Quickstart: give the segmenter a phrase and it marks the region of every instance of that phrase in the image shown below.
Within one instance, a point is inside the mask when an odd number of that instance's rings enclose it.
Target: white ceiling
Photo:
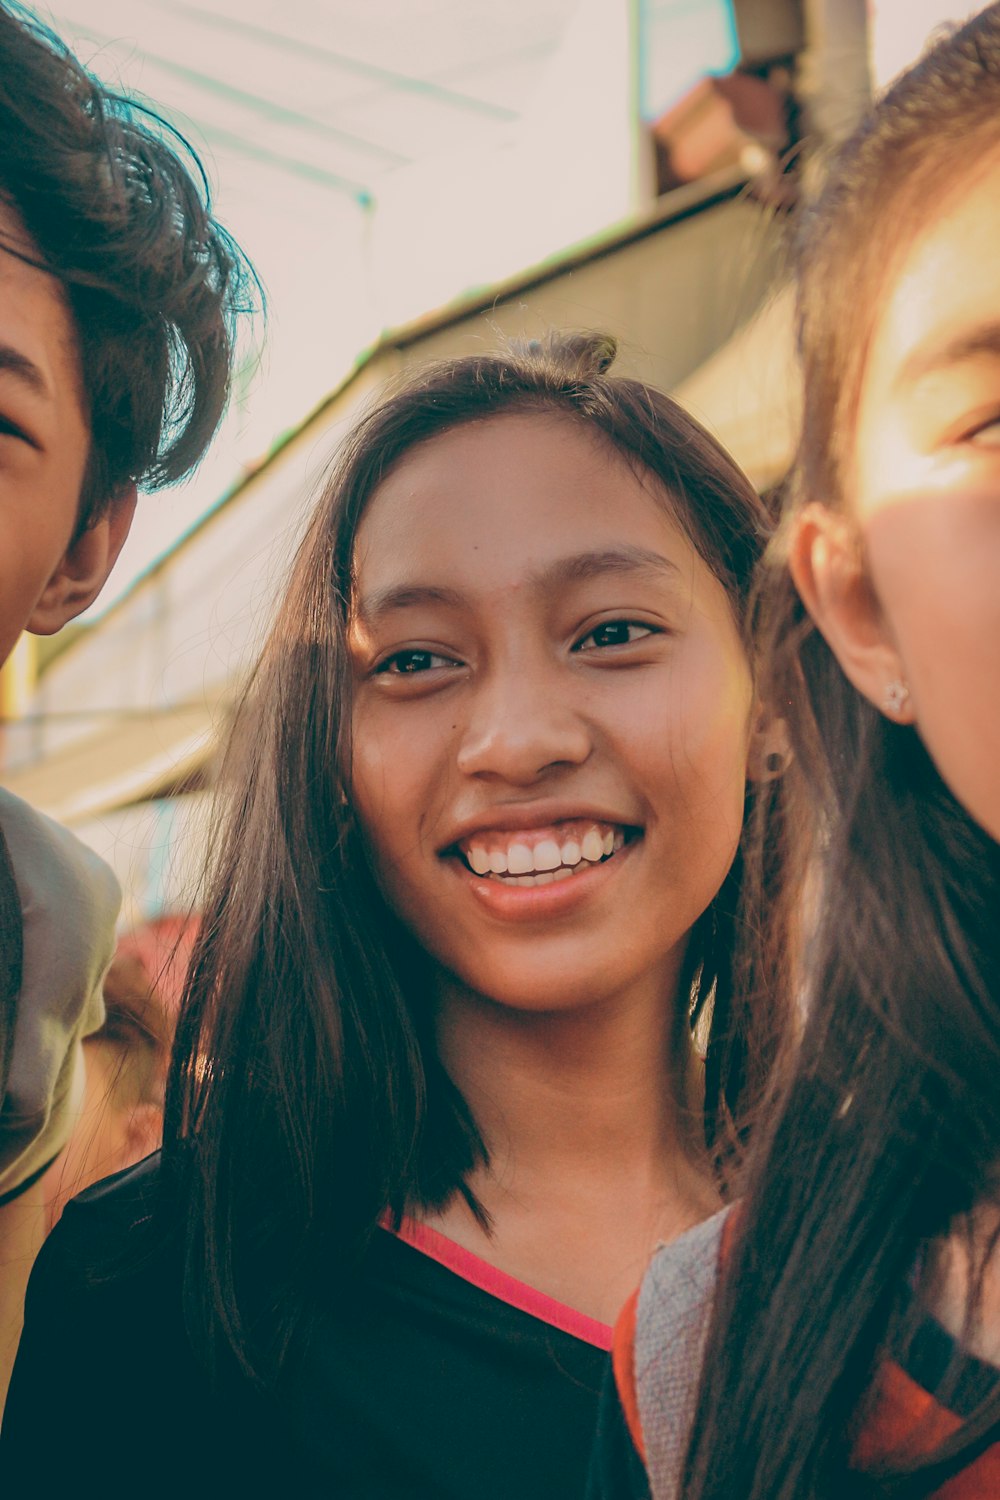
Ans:
[[[214,0],[202,5],[175,0],[56,0],[52,14],[56,28],[95,71],[157,101],[168,101],[172,118],[188,122],[197,141],[282,169],[304,181],[359,197],[369,193],[384,173],[455,145],[488,145],[518,119],[577,6],[577,0],[299,0]]]

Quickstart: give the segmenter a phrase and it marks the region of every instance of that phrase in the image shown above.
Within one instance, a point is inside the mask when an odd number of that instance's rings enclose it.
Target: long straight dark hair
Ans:
[[[770,657],[770,691],[786,705],[795,760],[797,835],[820,872],[819,927],[810,949],[804,1043],[772,1126],[763,1133],[711,1325],[683,1495],[690,1500],[835,1500],[844,1495],[930,1495],[997,1435],[1000,1395],[995,1395],[932,1455],[897,1454],[877,1473],[856,1473],[851,1457],[884,1361],[905,1344],[921,1307],[933,1296],[934,1252],[946,1236],[964,1230],[972,1254],[971,1210],[995,1195],[1000,1152],[1000,984],[997,931],[1000,908],[1000,848],[960,807],[938,774],[914,728],[891,723],[852,687],[804,611],[787,574],[783,529],[769,554],[762,599],[762,654]],[[960,186],[962,165],[1000,144],[1000,7],[995,5],[940,43],[889,91],[835,162],[799,237],[798,333],[805,388],[804,421],[787,517],[813,498],[841,506],[848,497],[854,419],[879,297],[917,230],[932,219],[938,188]]]
[[[429,961],[384,900],[350,797],[351,671],[347,644],[355,534],[364,509],[381,481],[408,450],[457,425],[511,411],[558,413],[598,434],[645,475],[726,590],[737,620],[745,617],[752,577],[771,529],[767,509],[725,452],[676,403],[642,384],[608,374],[616,348],[606,336],[578,335],[499,353],[457,359],[422,370],[371,409],[348,438],[298,554],[291,584],[238,717],[222,790],[229,805],[223,818],[179,1026],[167,1100],[163,1173],[171,1197],[181,1192],[186,1224],[186,1308],[193,1341],[207,1361],[221,1353],[257,1380],[273,1386],[311,1324],[319,1293],[353,1268],[382,1217],[465,1194],[468,1171],[487,1154],[475,1122],[438,1060],[428,1022]],[[688,972],[692,1014],[713,1006],[705,1135],[720,1157],[731,1149],[770,1069],[775,1037],[782,1032],[783,949],[765,949],[760,924],[741,920],[742,858],[692,935]],[[779,783],[748,796],[748,808],[764,817],[781,803]],[[776,859],[768,896],[784,900]]]

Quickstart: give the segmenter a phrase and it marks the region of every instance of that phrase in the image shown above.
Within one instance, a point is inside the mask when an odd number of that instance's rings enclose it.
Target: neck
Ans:
[[[577,1010],[543,1013],[518,1011],[452,987],[441,995],[436,1035],[443,1064],[467,1101],[490,1152],[494,1177],[549,1164],[561,1172],[581,1161],[591,1173],[604,1162],[620,1171],[623,1153],[662,1162],[691,1151],[700,1129],[701,1093],[698,1064],[683,1008],[664,1002],[664,990],[657,984],[650,995],[616,996]]]
[[[644,986],[576,1009],[545,1013],[518,1011],[447,984],[440,992],[437,1019],[438,1046],[444,1065],[469,1106],[487,1146],[490,1163],[475,1172],[468,1183],[492,1223],[485,1235],[459,1197],[425,1219],[507,1271],[593,1315],[611,1317],[638,1278],[653,1247],[713,1212],[719,1202],[703,1152],[702,1067],[691,1043],[686,1004],[676,1001],[680,961],[667,982],[661,973]],[[566,1250],[569,1244],[579,1247],[579,1262]]]

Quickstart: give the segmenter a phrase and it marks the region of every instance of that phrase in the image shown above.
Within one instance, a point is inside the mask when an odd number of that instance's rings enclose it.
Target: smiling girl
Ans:
[[[762,950],[759,922],[740,921],[741,843],[750,803],[780,799],[776,735],[759,713],[741,631],[751,575],[769,529],[763,504],[719,447],[666,397],[608,373],[615,347],[595,336],[450,362],[417,375],[374,409],[351,436],[312,524],[237,730],[230,801],[180,1026],[162,1158],[87,1194],[65,1213],[35,1276],[5,1433],[12,1464],[51,1405],[52,1369],[65,1367],[73,1342],[99,1346],[101,1404],[112,1404],[127,1474],[163,1423],[181,1439],[176,1480],[189,1489],[192,1451],[205,1485],[277,1474],[298,1493],[448,1497],[579,1496],[615,1312],[656,1244],[711,1214],[720,1203],[718,1169],[759,1091],[778,1018],[782,960]],[[136,1249],[128,1273],[88,1286],[84,1268],[123,1233]],[[709,1037],[707,1075],[693,1037],[699,1018]],[[85,1432],[94,1415],[76,1408],[70,1420]]]
[[[628,1375],[632,1341],[623,1319],[622,1384],[657,1500],[818,1500],[882,1496],[987,1500],[1000,1494],[1000,568],[1000,5],[994,5],[942,42],[890,90],[837,161],[800,242],[799,337],[805,383],[804,424],[788,513],[765,578],[775,691],[788,705],[790,731],[812,814],[799,831],[822,871],[821,926],[810,948],[809,1015],[801,1056],[741,1207],[658,1254],[640,1294],[635,1385]],[[692,1445],[685,1460],[702,1341],[710,1324]],[[670,1298],[690,1267],[701,1268],[684,1301]]]

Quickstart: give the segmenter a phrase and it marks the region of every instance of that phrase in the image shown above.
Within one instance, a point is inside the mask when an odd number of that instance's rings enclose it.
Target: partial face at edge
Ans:
[[[859,408],[852,506],[861,530],[872,582],[888,638],[910,693],[909,709],[935,763],[954,794],[994,838],[1000,838],[1000,256],[1000,156],[995,155],[913,245],[891,289],[875,330]]]
[[[612,450],[566,417],[509,414],[447,431],[410,452],[376,491],[360,526],[356,548],[358,600],[351,636],[356,678],[353,735],[353,795],[391,903],[439,965],[471,990],[507,1005],[533,1010],[564,1009],[644,986],[661,1000],[693,923],[714,897],[731,863],[741,831],[752,693],[749,672],[726,595],[659,499]]]
[[[117,502],[96,525],[74,540],[80,497],[89,454],[90,430],[81,395],[81,375],[74,324],[57,280],[6,250],[6,244],[34,252],[15,213],[0,201],[0,666],[25,628],[49,635],[88,606],[101,588],[128,532],[135,492]]]

